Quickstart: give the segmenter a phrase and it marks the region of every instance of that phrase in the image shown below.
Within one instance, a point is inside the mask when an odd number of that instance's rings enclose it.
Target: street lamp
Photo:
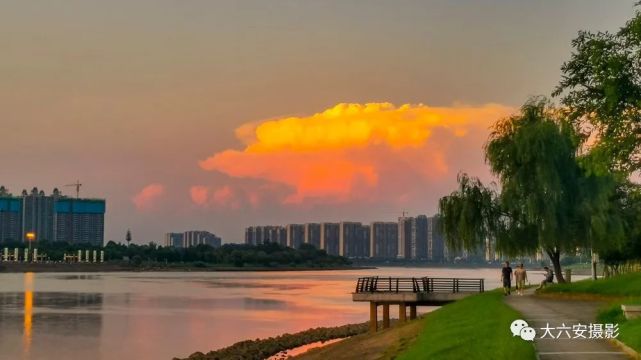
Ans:
[[[27,258],[26,260],[28,261],[28,257],[30,256],[31,252],[31,245],[34,240],[35,242],[36,236],[35,232],[27,232],[25,235],[26,239],[28,242],[29,248]]]

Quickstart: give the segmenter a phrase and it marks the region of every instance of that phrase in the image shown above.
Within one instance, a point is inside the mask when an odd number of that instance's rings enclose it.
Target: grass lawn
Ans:
[[[533,344],[525,341],[518,337],[513,337],[509,329],[511,322],[522,317],[519,313],[504,303],[502,293],[495,291],[469,297],[443,307],[425,316],[423,329],[414,342],[395,359],[512,359],[516,358],[523,360],[536,358]]]
[[[630,320],[626,320],[621,309],[621,304],[641,304],[641,273],[631,273],[605,279],[600,279],[596,281],[590,280],[584,280],[568,284],[558,284],[552,285],[541,291],[546,294],[596,295],[601,297],[608,302],[608,306],[601,310],[598,316],[598,321],[602,323],[612,323],[619,324],[619,336],[617,339],[639,352],[641,352],[641,319]]]
[[[638,297],[641,296],[641,273],[632,273],[594,281],[588,279],[567,284],[553,284],[542,290],[543,293],[564,293],[591,294],[609,296],[634,296]]]

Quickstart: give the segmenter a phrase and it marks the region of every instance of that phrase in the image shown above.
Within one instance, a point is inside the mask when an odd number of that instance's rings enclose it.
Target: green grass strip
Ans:
[[[547,287],[541,292],[548,293],[577,293],[594,294],[608,296],[641,296],[641,273],[631,273],[618,276],[594,281],[590,279],[575,282],[568,284],[554,284]]]
[[[410,360],[415,359],[516,359],[523,360],[536,358],[533,343],[524,341],[519,337],[513,337],[509,329],[511,322],[523,316],[504,303],[502,293],[495,291],[469,297],[443,307],[427,315],[422,319],[424,327],[415,342],[397,358]]]
[[[584,280],[568,284],[555,284],[543,290],[544,293],[551,294],[575,294],[580,295],[585,294],[603,296],[607,302],[608,297],[612,297],[607,306],[600,311],[598,315],[598,321],[602,323],[608,323],[619,324],[619,336],[617,339],[638,352],[641,352],[641,318],[632,320],[626,320],[621,309],[621,304],[641,304],[641,273],[631,273],[604,279],[592,280]]]

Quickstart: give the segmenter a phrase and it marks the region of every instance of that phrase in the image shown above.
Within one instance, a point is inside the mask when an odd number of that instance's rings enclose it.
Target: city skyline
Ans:
[[[436,225],[438,221],[437,217],[420,214],[412,218],[404,213],[395,221],[381,221],[359,222],[342,220],[337,222],[316,222],[300,224],[264,225],[253,225],[244,229],[244,244],[255,245],[274,243],[297,249],[303,244],[313,245],[317,249],[324,250],[328,255],[344,256],[348,258],[368,258],[382,260],[420,260],[441,263],[447,260],[452,260],[459,253],[449,252],[443,236]],[[166,234],[167,239],[179,234]],[[168,245],[173,240],[167,240]]]
[[[71,197],[75,190],[63,186],[81,180],[80,197],[106,198],[110,205],[105,217],[105,240],[123,241],[128,228],[136,243],[157,242],[172,229],[210,229],[227,242],[242,242],[242,229],[254,223],[304,223],[312,221],[391,219],[404,212],[435,214],[438,199],[452,191],[460,170],[491,180],[481,150],[492,122],[518,108],[530,95],[549,94],[558,82],[560,67],[578,30],[615,30],[632,15],[634,2],[570,1],[551,3],[495,0],[463,6],[445,1],[357,2],[286,1],[268,4],[257,1],[186,2],[177,8],[172,1],[42,3],[37,5],[9,0],[0,13],[0,43],[5,44],[0,62],[2,123],[7,135],[0,144],[2,183],[15,195],[34,186],[47,191],[58,188]]]
[[[44,190],[33,187],[29,192],[25,189],[19,194],[12,194],[4,186],[0,186],[0,244],[7,242],[30,242],[35,241],[58,242],[65,242],[73,244],[84,243],[102,246],[104,242],[104,235],[106,204],[105,199],[89,198],[71,197],[63,195],[56,187],[49,195]]]

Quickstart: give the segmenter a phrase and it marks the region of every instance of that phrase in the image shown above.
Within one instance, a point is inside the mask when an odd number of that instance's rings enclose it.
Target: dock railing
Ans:
[[[468,278],[445,278],[431,277],[409,278],[387,277],[363,277],[358,279],[355,293],[379,293],[383,292],[388,293],[411,292],[416,293],[422,292],[435,293],[483,292],[484,292],[484,279]]]

